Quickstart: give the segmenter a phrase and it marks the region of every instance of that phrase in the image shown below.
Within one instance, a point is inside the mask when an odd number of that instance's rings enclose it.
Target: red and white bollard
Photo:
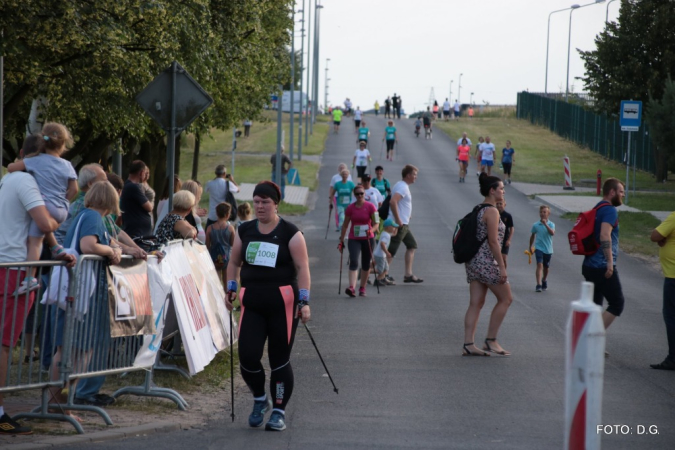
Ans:
[[[571,312],[567,325],[566,353],[565,428],[564,446],[565,450],[600,449],[601,435],[597,431],[598,425],[602,424],[601,415],[604,368],[605,330],[602,318],[602,309],[592,301],[594,284],[583,281],[581,289],[581,299],[571,303]]]
[[[571,173],[570,165],[570,161],[568,156],[566,156],[562,159],[564,159],[564,168],[565,184],[563,188],[565,190],[575,190],[575,189],[572,184]]]

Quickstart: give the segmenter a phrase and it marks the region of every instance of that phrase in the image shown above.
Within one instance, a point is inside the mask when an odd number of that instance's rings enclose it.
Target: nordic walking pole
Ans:
[[[340,263],[339,278],[339,282],[338,295],[340,294],[341,290],[341,279],[342,275],[343,259],[343,253],[344,247],[343,243],[340,243],[339,246],[342,245],[342,248],[338,247],[340,250]]]
[[[317,346],[309,329],[306,324],[303,323],[304,326],[309,336],[311,341],[315,348],[324,368],[325,369],[330,380],[334,388],[334,392],[339,395],[338,389],[335,384],[329,372],[323,359]]]
[[[327,239],[328,231],[329,231],[330,223],[332,212],[333,206],[332,201],[329,205],[328,223],[327,226],[326,232],[325,239]]]

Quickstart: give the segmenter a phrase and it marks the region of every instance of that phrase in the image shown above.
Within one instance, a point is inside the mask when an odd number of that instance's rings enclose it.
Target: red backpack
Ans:
[[[599,248],[599,244],[595,237],[595,222],[597,210],[606,206],[611,206],[607,203],[602,203],[588,211],[580,213],[573,228],[568,234],[568,238],[570,249],[573,254],[586,256],[594,254]]]

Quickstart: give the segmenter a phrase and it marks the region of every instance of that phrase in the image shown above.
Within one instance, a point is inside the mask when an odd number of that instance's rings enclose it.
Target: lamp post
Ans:
[[[289,158],[293,161],[294,133],[294,103],[295,91],[294,89],[295,79],[295,10],[293,10],[292,19],[293,23],[291,35],[291,71],[290,94],[290,108],[289,110],[290,114],[289,121],[290,119],[289,128]]]
[[[302,133],[303,111],[304,106],[303,103],[303,77],[305,68],[304,63],[304,49],[305,27],[305,0],[303,0],[302,15],[301,24],[302,22],[301,37],[301,50],[300,73],[300,107],[298,125],[298,159],[301,159],[302,149]]]
[[[607,25],[608,21],[608,9],[610,4],[616,0],[609,0],[609,2],[607,2],[606,9],[606,18],[605,22]]]
[[[328,73],[329,69],[328,67],[328,63],[330,60],[330,58],[326,58],[325,77],[325,93],[324,104],[324,108],[327,108],[328,102],[328,81],[331,81],[328,77]]]
[[[475,92],[471,92],[470,95],[470,103],[468,104],[472,105],[473,104],[472,100],[474,93]]]
[[[574,6],[579,7],[579,5],[574,5],[571,7],[558,10],[551,12],[548,17],[547,38],[546,56],[545,79],[545,94],[547,94],[548,69],[549,50],[550,30],[550,25],[551,15],[555,13],[566,11],[572,9]]]
[[[451,103],[452,99],[452,85],[454,81],[455,80],[451,80],[450,83],[449,102],[450,101]]]
[[[314,91],[313,98],[318,100],[319,88],[318,84],[319,80],[319,49],[320,27],[320,17],[319,13],[323,6],[317,3],[320,0],[315,0],[315,16],[314,39],[314,64],[313,89]],[[311,113],[312,115],[310,123],[310,134],[313,134],[313,125],[316,120],[316,115],[318,108],[318,103],[315,99]]]
[[[309,109],[310,101],[312,101],[312,97],[310,95],[310,77],[311,71],[310,60],[311,62],[310,53],[310,49],[311,45],[310,41],[311,31],[311,8],[312,4],[311,0],[309,0],[307,8],[308,17],[307,38],[308,47],[307,48],[307,84],[306,88],[307,92],[307,102],[305,108],[305,147],[308,143],[309,121]],[[301,160],[301,155],[299,152],[298,160]]]
[[[458,85],[458,89],[457,102],[460,103],[460,105],[461,107],[461,102],[460,102],[461,96],[461,78],[463,74],[464,73],[460,73],[459,78]]]
[[[574,10],[584,7],[589,6],[596,4],[605,2],[605,0],[595,0],[595,2],[582,5],[575,4],[571,6],[569,23],[568,40],[568,52],[567,67],[566,86],[565,101],[568,102],[569,88],[569,67],[570,63],[571,41],[571,34],[572,14]]]

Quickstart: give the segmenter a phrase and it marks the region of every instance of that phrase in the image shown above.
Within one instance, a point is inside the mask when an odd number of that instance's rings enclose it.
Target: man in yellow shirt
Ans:
[[[663,362],[649,365],[654,369],[665,370],[675,370],[675,212],[673,212],[655,229],[651,233],[650,240],[659,244],[659,257],[665,279],[663,293],[663,308],[662,312],[666,327],[669,351],[668,355]]]
[[[333,116],[334,130],[335,135],[339,132],[339,128],[341,123],[341,119],[343,115],[343,112],[339,109],[341,108],[336,107],[332,112]]]

